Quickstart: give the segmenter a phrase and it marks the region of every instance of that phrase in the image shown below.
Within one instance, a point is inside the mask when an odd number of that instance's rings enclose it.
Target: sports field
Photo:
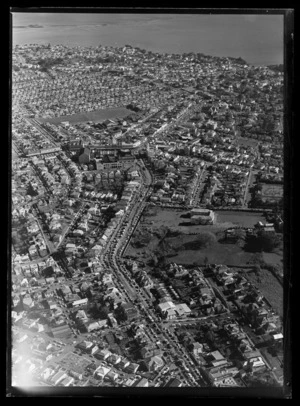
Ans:
[[[183,224],[190,220],[182,218],[181,215],[188,212],[188,210],[184,211],[156,208],[153,207],[145,212],[148,221],[152,221],[153,224],[158,227],[165,226],[185,234],[198,233],[204,231],[217,232],[223,229],[236,226],[245,227],[252,227],[259,221],[264,221],[265,219],[262,213],[257,212],[235,211],[217,211],[219,210],[214,211],[215,215],[215,220],[214,225],[204,225],[184,226]]]
[[[262,213],[257,212],[235,211],[215,211],[216,219],[217,217],[217,222],[218,224],[227,223],[232,223],[229,225],[227,226],[253,227],[257,222],[261,221],[265,221],[265,219]]]
[[[77,123],[90,121],[97,122],[101,122],[107,120],[105,119],[123,118],[133,113],[132,111],[122,107],[118,108],[110,108],[92,111],[90,112],[80,113],[52,118],[36,118],[41,123],[48,122],[54,124],[58,124],[62,122],[67,121],[71,123]]]

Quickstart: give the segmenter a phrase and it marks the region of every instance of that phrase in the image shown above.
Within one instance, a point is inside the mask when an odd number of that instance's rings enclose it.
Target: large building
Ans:
[[[68,143],[68,149],[73,152],[79,152],[83,148],[88,148],[92,154],[96,157],[100,157],[104,155],[117,155],[118,151],[126,153],[133,153],[139,150],[143,145],[141,141],[139,140],[129,143],[124,142],[124,140],[118,140],[117,144],[113,144],[105,145],[99,143],[91,144],[85,144],[80,140],[75,140],[77,141],[72,141]]]
[[[131,320],[135,319],[139,317],[139,314],[137,310],[132,304],[128,303],[123,303],[121,306],[122,312],[126,320]]]
[[[191,219],[191,223],[194,224],[198,224],[209,225],[214,224],[215,218],[214,212],[212,210],[201,208],[194,208],[190,211]]]
[[[83,151],[79,156],[78,161],[79,159],[79,163],[84,164],[89,163],[91,158],[91,151],[90,149],[86,147]]]

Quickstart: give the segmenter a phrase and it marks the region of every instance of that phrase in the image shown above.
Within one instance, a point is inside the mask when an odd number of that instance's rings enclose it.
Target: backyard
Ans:
[[[245,275],[250,282],[259,289],[266,298],[277,313],[283,318],[283,288],[275,276],[270,271],[262,268],[256,276],[255,273],[245,273]]]

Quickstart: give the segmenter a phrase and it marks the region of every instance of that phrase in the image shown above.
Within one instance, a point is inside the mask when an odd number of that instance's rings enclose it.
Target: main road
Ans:
[[[61,236],[61,238],[57,246],[56,245],[56,249],[58,249],[62,243],[65,237],[68,233],[70,229],[75,223],[81,215],[82,215],[85,208],[87,204],[85,201],[73,218],[71,222],[65,230]]]
[[[253,172],[252,168],[250,168],[249,173],[246,184],[245,189],[243,200],[243,202],[242,207],[245,208],[247,207],[247,198],[249,185],[251,184],[252,176],[253,176]]]
[[[26,120],[28,122],[33,126],[41,133],[56,147],[61,148],[61,145],[55,141],[52,135],[44,128],[42,126],[36,119],[27,117]]]
[[[168,131],[175,126],[179,124],[179,122],[187,119],[194,112],[197,107],[195,102],[191,102],[176,118],[174,118],[168,123],[163,124],[160,128],[153,133],[149,138],[154,138],[160,133],[162,133]],[[202,105],[199,106],[198,107],[200,109]]]
[[[199,199],[199,195],[201,186],[201,183],[200,183],[205,172],[206,165],[205,167],[200,168],[196,176],[196,179],[194,180],[195,184],[193,188],[192,193],[190,200],[190,206],[196,206]]]
[[[186,349],[177,342],[177,337],[164,329],[159,319],[154,311],[151,296],[145,288],[139,287],[131,275],[122,263],[122,255],[129,239],[133,232],[146,205],[147,198],[151,192],[151,176],[145,167],[145,185],[142,185],[133,201],[131,210],[124,215],[114,232],[110,237],[106,246],[101,255],[100,262],[104,269],[109,269],[115,277],[118,286],[128,302],[133,302],[137,300],[141,310],[144,315],[144,323],[146,324],[150,339],[154,342],[160,337],[169,343],[170,347],[181,359],[185,359],[188,363],[190,367],[189,372],[191,376],[184,374],[185,378],[183,380],[184,384],[191,386],[203,386],[205,383],[201,376],[200,371],[194,369],[190,356]]]

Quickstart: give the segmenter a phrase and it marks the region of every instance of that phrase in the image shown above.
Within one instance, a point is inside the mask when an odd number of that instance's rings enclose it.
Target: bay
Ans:
[[[87,14],[69,13],[13,13],[13,20],[12,39],[13,45],[36,44],[61,44],[71,46],[123,46],[127,44],[160,53],[171,53],[198,52],[214,56],[222,56],[241,57],[251,64],[258,65],[283,64],[283,15],[244,15],[164,14],[115,14],[91,13]],[[42,27],[33,28],[28,25],[37,25]]]

